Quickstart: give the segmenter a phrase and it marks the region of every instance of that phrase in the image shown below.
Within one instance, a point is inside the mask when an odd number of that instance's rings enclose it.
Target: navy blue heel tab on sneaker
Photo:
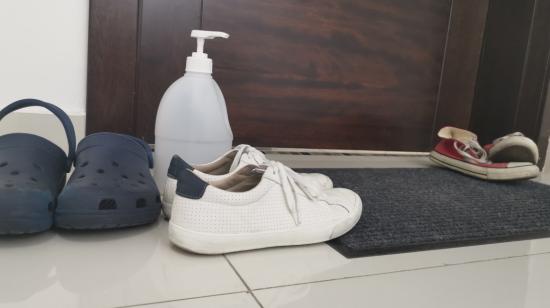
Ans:
[[[197,176],[191,171],[187,169],[182,169],[178,175],[177,182],[177,186],[176,193],[181,196],[191,199],[199,199],[203,196],[208,184]]]
[[[74,127],[70,119],[66,113],[60,108],[50,103],[35,99],[22,99],[12,103],[1,110],[0,111],[0,121],[7,115],[12,112],[23,108],[35,106],[45,108],[51,112],[59,119],[63,126],[67,137],[68,143],[68,151],[67,158],[66,171],[69,172],[75,157],[76,139]]]
[[[185,169],[193,171],[195,169],[179,156],[177,154],[172,157],[168,170],[168,177],[175,179],[177,179],[180,172]]]

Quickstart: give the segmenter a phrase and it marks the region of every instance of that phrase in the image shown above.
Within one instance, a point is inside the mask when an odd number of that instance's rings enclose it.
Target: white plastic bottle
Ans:
[[[192,30],[191,37],[197,38],[197,51],[187,58],[186,67],[186,73],[169,87],[162,98],[157,114],[155,128],[154,177],[160,191],[163,191],[166,179],[168,166],[173,155],[177,154],[191,164],[203,163],[211,161],[231,148],[233,136],[228,119],[227,110],[224,98],[219,87],[212,77],[212,60],[203,52],[205,40],[219,37],[224,38],[230,37],[227,33],[212,31]]]

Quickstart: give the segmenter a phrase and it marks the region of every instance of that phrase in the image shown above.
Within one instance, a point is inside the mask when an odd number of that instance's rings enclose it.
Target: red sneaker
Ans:
[[[478,144],[477,137],[474,133],[462,129],[451,127],[444,127],[438,132],[438,136],[442,139],[430,154],[431,160],[440,165],[468,175],[483,179],[492,180],[515,180],[532,178],[538,176],[540,172],[538,166],[531,162],[493,162],[488,159],[487,151]]]

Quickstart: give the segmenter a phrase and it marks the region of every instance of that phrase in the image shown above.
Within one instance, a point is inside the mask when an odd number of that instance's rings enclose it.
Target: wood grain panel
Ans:
[[[200,28],[200,20],[201,0],[143,0],[141,12],[141,34],[139,54],[138,81],[136,104],[136,135],[150,142],[154,142],[154,129],[156,113],[162,96],[170,84],[183,75],[185,71],[186,57],[196,49],[196,41],[190,37],[191,30]]]
[[[539,0],[535,5],[531,30],[529,48],[522,87],[522,91],[520,95],[520,106],[518,109],[516,124],[521,130],[532,136],[536,136],[536,140],[542,157],[538,164],[542,166],[546,157],[550,132],[550,114],[548,90],[550,74],[550,31],[550,18],[548,18],[548,12],[550,12],[550,0]]]
[[[485,37],[479,71],[476,94],[472,111],[471,129],[477,132],[482,143],[489,142],[493,139],[512,132],[520,131],[537,141],[542,156],[546,155],[546,150],[550,133],[550,123],[546,97],[548,85],[548,75],[550,51],[550,20],[547,15],[550,10],[550,0],[503,1],[490,0]]]
[[[303,1],[203,0],[203,29],[228,31],[233,37],[226,41],[208,42],[207,51],[214,58],[215,76],[225,94],[237,143],[245,142],[260,146],[398,150],[428,150],[430,143],[451,5],[450,1],[424,0],[333,1],[329,0]]]
[[[438,141],[437,133],[440,128],[447,125],[466,128],[470,126],[471,111],[474,99],[479,64],[489,0],[455,0],[453,4],[448,36],[445,51],[445,56],[437,106],[437,110],[434,123],[433,144]]]
[[[527,54],[524,66],[522,79],[515,122],[515,128],[520,130],[532,137],[537,138],[541,137],[547,141],[549,134],[539,131],[548,86],[550,53],[550,0],[538,0],[533,8],[532,19],[527,50]]]
[[[533,8],[536,0],[514,1],[498,1],[492,0],[490,4],[482,56],[480,62],[480,69],[475,100],[472,112],[472,122],[471,127],[473,131],[477,132],[481,142],[485,143],[503,135],[516,131],[516,115],[519,106],[518,101],[522,83],[525,62],[529,40]],[[529,121],[535,121],[532,117]]]
[[[134,130],[134,102],[136,70],[136,58],[138,30],[138,0],[90,0],[90,7],[88,59],[87,102],[87,134],[99,131],[112,131],[132,134]]]

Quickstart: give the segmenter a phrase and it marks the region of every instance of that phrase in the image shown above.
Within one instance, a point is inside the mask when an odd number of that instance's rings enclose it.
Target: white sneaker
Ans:
[[[165,217],[169,219],[171,214],[171,208],[176,190],[177,176],[180,171],[185,169],[189,169],[201,179],[208,183],[212,181],[222,180],[230,176],[242,167],[248,165],[262,165],[268,163],[269,161],[262,152],[251,146],[247,145],[240,145],[227,152],[212,162],[206,164],[191,166],[178,156],[176,154],[172,159],[168,171],[168,176],[163,195],[163,210]],[[324,190],[333,188],[333,182],[328,176],[317,173],[302,173],[303,182],[310,186],[311,190]]]
[[[341,236],[353,228],[361,216],[362,204],[360,197],[350,189],[338,188],[321,191],[312,191],[310,186],[304,183],[303,177],[278,162],[271,162],[266,166],[246,165],[224,179],[207,183],[187,169],[178,175],[177,192],[174,198],[172,216],[169,225],[169,237],[172,243],[189,251],[206,254],[217,254],[270,247],[308,244],[322,242]]]

